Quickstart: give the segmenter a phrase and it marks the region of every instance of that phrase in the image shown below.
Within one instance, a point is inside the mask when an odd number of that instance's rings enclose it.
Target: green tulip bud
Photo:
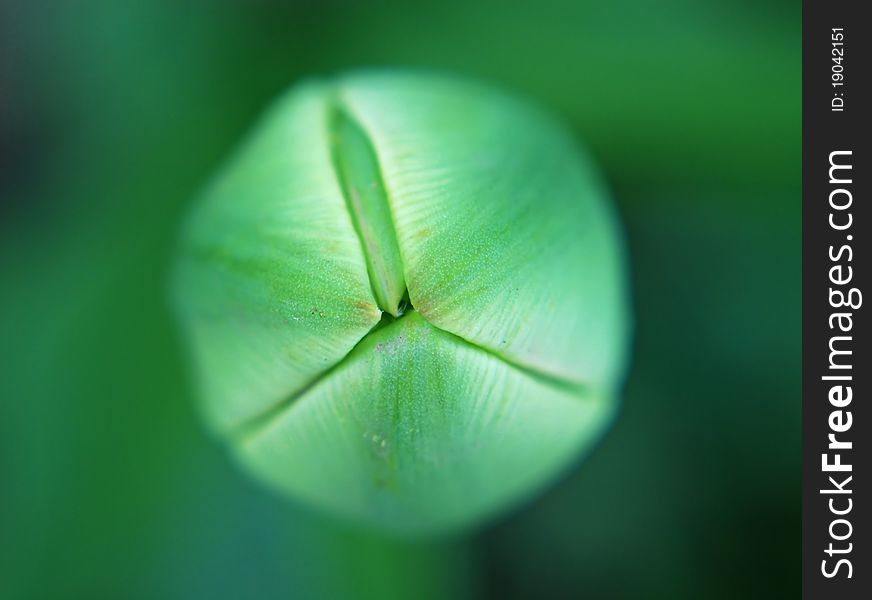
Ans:
[[[565,130],[530,105],[477,83],[407,73],[371,72],[300,84],[281,98],[203,194],[186,226],[174,287],[178,311],[193,359],[200,393],[211,428],[228,441],[238,459],[262,480],[323,509],[387,530],[411,534],[437,533],[470,525],[538,490],[601,434],[612,417],[625,360],[629,321],[623,259],[616,222],[597,174]]]

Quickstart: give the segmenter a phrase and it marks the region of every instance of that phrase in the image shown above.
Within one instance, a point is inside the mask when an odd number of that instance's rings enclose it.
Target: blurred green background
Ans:
[[[283,3],[275,1],[51,2],[0,2],[0,586],[2,598],[710,598],[795,597],[799,594],[800,508],[800,23],[800,2],[735,0],[615,0],[608,2]],[[198,188],[273,96],[302,77],[370,65],[422,66],[474,75],[537,100],[563,116],[604,167],[625,224],[632,261],[637,330],[633,365],[617,424],[591,456],[535,501],[463,538],[416,544],[391,541],[347,528],[260,488],[230,463],[225,451],[201,428],[165,295],[166,273],[179,220]]]

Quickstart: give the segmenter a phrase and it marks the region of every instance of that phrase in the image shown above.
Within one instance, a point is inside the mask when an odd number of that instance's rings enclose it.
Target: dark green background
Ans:
[[[800,3],[694,0],[582,2],[441,2],[434,4],[228,2],[25,2],[0,3],[0,596],[7,598],[460,598],[464,597],[705,598],[797,597],[799,591],[800,509]],[[261,489],[240,472],[201,427],[165,298],[166,274],[180,217],[195,192],[270,99],[301,77],[369,65],[426,66],[477,76],[536,99],[563,116],[600,161],[614,190],[631,250],[637,332],[632,370],[617,423],[592,455],[540,498],[468,537],[429,544],[403,544],[350,530]]]

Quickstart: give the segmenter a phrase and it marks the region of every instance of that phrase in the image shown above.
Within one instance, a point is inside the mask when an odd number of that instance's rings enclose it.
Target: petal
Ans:
[[[613,403],[593,390],[577,389],[544,381],[426,322],[414,311],[367,336],[340,366],[278,413],[236,439],[239,458],[266,481],[316,505],[356,519],[404,533],[429,533],[463,526],[525,496],[549,478],[596,437],[611,414]]]
[[[579,383],[615,382],[619,377],[627,335],[627,313],[623,258],[613,217],[606,203],[603,187],[587,160],[557,125],[528,105],[474,83],[401,73],[364,73],[345,78],[340,85],[340,97],[370,138],[381,163],[412,304],[431,323],[532,368]]]
[[[348,212],[332,165],[327,130],[328,107],[324,86],[313,82],[296,89],[278,102],[206,192],[188,223],[175,280],[176,302],[189,338],[209,418],[217,429],[228,429],[262,412],[308,384],[314,377],[340,360],[381,318],[370,287],[362,248]]]

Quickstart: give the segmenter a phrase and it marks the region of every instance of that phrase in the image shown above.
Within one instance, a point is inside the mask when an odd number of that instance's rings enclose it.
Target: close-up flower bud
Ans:
[[[199,197],[184,231],[175,280],[176,305],[191,352],[205,415],[215,432],[226,439],[241,462],[262,479],[318,507],[387,530],[415,534],[440,532],[470,525],[540,489],[601,435],[615,413],[626,354],[629,327],[626,269],[619,226],[604,185],[591,160],[557,121],[522,100],[475,82],[409,72],[377,71],[304,82],[282,95]]]

